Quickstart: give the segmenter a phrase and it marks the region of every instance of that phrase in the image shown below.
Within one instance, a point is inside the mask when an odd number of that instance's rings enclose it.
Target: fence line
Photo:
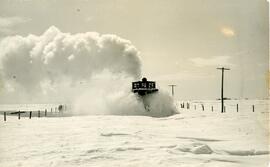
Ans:
[[[245,102],[237,101],[230,101],[224,105],[224,111],[228,113],[229,111],[230,113],[234,112],[238,113],[239,112],[255,112],[259,111],[264,112],[268,112],[268,106],[269,101],[265,100],[257,100],[259,101],[253,100],[249,100],[251,101],[243,101]],[[209,111],[215,112],[213,111],[221,112],[217,109],[213,109],[221,105],[219,101],[209,102],[205,101],[207,102],[199,101],[201,102],[185,101],[179,101],[175,103],[177,103],[180,104],[180,108],[178,107],[177,108],[181,110],[192,109],[188,106],[193,105],[194,107],[194,111],[207,111],[209,108],[208,112]],[[197,105],[201,106],[201,108],[197,110]],[[175,105],[178,106],[179,106],[179,105]]]
[[[36,117],[40,118],[41,116],[42,118],[42,113],[44,113],[44,117],[51,116],[55,115],[54,114],[52,111],[53,111],[53,108],[49,108],[51,109],[51,112],[49,115],[48,112],[47,108],[44,110],[40,110],[32,111],[34,110],[26,111],[21,110],[15,111],[5,111],[3,112],[4,122],[8,121],[7,120],[7,115],[16,115],[18,116],[18,120],[19,120],[23,117],[28,117],[27,114],[28,116],[27,112],[28,114],[29,112],[29,118],[30,120],[33,116],[33,113],[36,113]],[[63,111],[67,111],[67,106],[65,105],[60,105],[57,107],[55,107],[55,113],[60,114],[60,113],[63,114]],[[25,113],[25,115],[21,115],[23,114]]]

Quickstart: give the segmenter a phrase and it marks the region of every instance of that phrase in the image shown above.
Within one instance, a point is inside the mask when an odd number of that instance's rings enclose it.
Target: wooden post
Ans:
[[[239,111],[239,107],[237,103],[236,109],[237,107],[237,113]]]
[[[226,110],[226,106],[224,106],[224,111],[223,111],[225,114]]]
[[[187,103],[187,109],[189,109],[189,103]]]
[[[40,117],[40,110],[38,110],[38,117]]]
[[[204,111],[204,105],[202,103],[202,111]]]
[[[6,112],[4,112],[4,121],[6,121]]]
[[[45,118],[47,115],[47,109],[45,109]]]
[[[224,97],[223,97],[223,84],[224,84],[224,68],[222,69],[222,83],[221,83],[221,105],[223,106],[221,108],[222,108],[221,113],[225,112],[225,110],[224,110],[225,109],[225,106],[224,106]],[[224,109],[223,109],[224,108]]]
[[[217,68],[217,69],[222,71],[221,86],[221,113],[225,112],[224,111],[224,98],[223,94],[225,93],[223,93],[224,87],[223,89],[224,85],[224,70],[231,70],[228,68],[221,67],[223,68]]]
[[[32,111],[30,111],[29,115],[29,119],[31,119],[32,115]]]
[[[171,86],[172,90],[172,97],[174,97],[174,87],[177,85],[169,85],[167,86]]]
[[[255,112],[255,107],[256,106],[252,105],[252,111]]]
[[[213,106],[211,106],[211,109],[213,113]]]
[[[20,119],[20,111],[19,109],[18,116],[19,121]]]

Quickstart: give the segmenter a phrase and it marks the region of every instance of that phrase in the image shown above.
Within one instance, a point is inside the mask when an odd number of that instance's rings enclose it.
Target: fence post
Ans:
[[[204,105],[202,103],[202,111],[204,111]]]
[[[47,109],[45,109],[45,118],[47,115]]]
[[[31,119],[32,115],[32,111],[30,111],[29,115],[29,119]]]
[[[239,110],[239,108],[238,104],[236,105],[237,113]]]
[[[211,109],[213,113],[213,106],[211,106]]]
[[[224,112],[226,112],[226,106],[224,106]]]
[[[252,105],[252,111],[255,112],[255,107],[256,106]]]
[[[20,119],[20,111],[19,109],[18,116],[19,121]]]
[[[6,121],[6,112],[4,112],[4,121]]]
[[[38,110],[38,117],[40,117],[40,110]]]

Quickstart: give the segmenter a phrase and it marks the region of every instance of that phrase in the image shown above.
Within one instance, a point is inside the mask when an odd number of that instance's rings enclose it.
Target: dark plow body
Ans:
[[[145,78],[143,78],[142,81],[132,82],[132,91],[133,93],[137,93],[141,98],[144,104],[145,109],[149,112],[151,107],[147,101],[148,101],[147,99],[147,95],[157,92],[158,92],[158,89],[156,87],[156,83],[153,81],[147,81],[147,79]]]
[[[147,79],[145,78],[143,78],[142,81],[132,82],[132,90],[134,93],[138,93],[141,97],[142,96],[153,93],[158,91],[158,88],[157,90],[156,85],[154,81],[147,81]]]

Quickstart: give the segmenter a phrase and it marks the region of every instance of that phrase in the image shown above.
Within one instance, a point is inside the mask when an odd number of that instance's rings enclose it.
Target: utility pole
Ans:
[[[174,87],[177,85],[170,84],[172,85],[167,85],[171,87],[172,93],[173,98],[174,96]]]
[[[223,68],[217,68],[217,69],[222,71],[221,87],[221,113],[225,112],[224,111],[224,92],[223,94],[224,88],[223,89],[224,85],[224,70],[231,70],[228,68],[221,67]]]

